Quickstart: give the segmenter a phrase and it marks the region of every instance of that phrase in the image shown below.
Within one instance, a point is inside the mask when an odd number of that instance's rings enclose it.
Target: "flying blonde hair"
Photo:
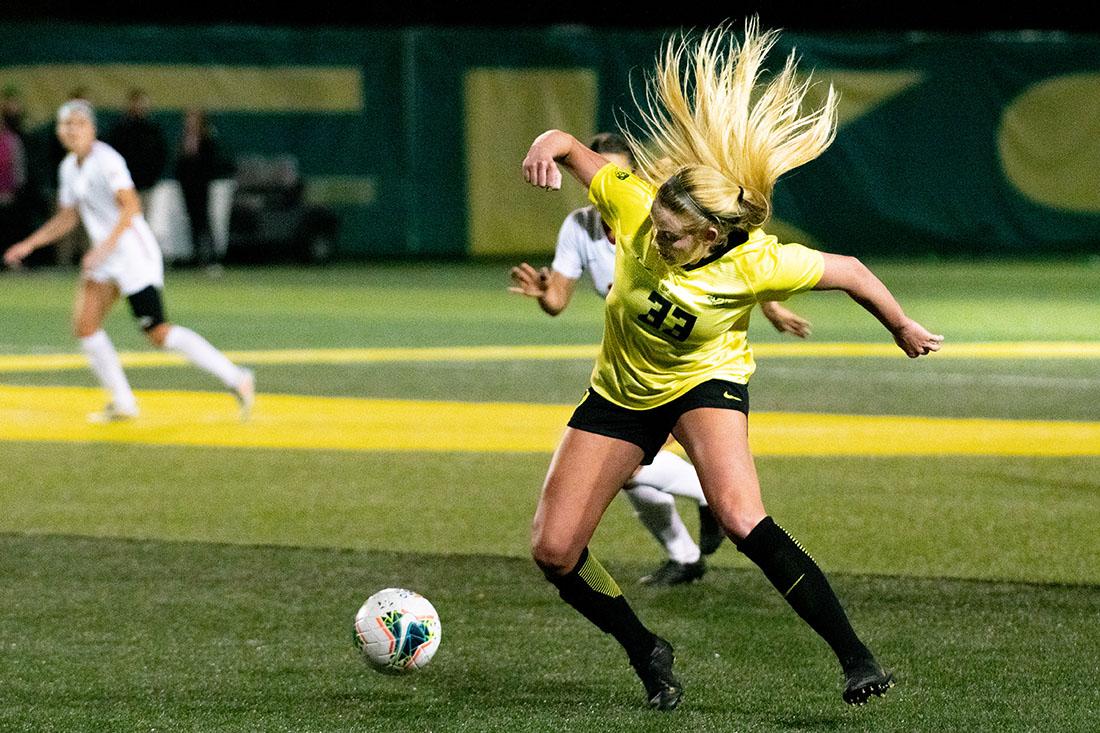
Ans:
[[[736,228],[744,231],[761,226],[770,218],[773,187],[781,175],[818,157],[835,140],[837,96],[831,84],[823,105],[803,115],[801,107],[812,82],[809,78],[800,81],[796,74],[797,60],[793,50],[781,71],[759,85],[764,60],[780,35],[774,30],[761,32],[756,17],[745,22],[744,39],[739,43],[727,23],[705,32],[696,43],[686,35],[670,39],[659,56],[656,71],[647,81],[644,102],[635,99],[641,113],[640,132],[650,140],[647,146],[628,130],[622,130],[635,152],[641,174],[660,186],[657,199],[675,213],[693,216],[700,227],[716,224],[723,235]]]

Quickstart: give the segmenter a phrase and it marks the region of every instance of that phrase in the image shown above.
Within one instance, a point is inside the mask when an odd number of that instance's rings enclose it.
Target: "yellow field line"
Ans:
[[[556,446],[573,406],[511,403],[470,403],[261,394],[252,422],[242,424],[236,420],[235,404],[228,394],[196,392],[148,391],[138,393],[143,413],[137,420],[109,425],[89,425],[84,416],[102,405],[104,393],[94,388],[0,386],[0,441],[33,441],[352,451],[499,452],[550,452]],[[1037,421],[761,412],[752,416],[751,445],[760,456],[887,456],[966,455],[1100,456],[1100,422]]]
[[[453,347],[265,350],[226,352],[235,361],[251,364],[348,364],[393,362],[572,360],[593,360],[598,352],[598,345],[533,345],[529,346],[485,346]],[[949,344],[932,358],[1011,359],[1100,359],[1100,342],[991,342]],[[753,346],[755,356],[768,358],[906,358],[895,345],[885,343],[824,342],[820,343],[762,343]],[[30,355],[0,355],[0,372],[33,372],[87,369],[86,358],[80,354],[34,354]],[[122,364],[128,368],[158,367],[181,365],[186,362],[175,354],[160,352],[127,352],[121,354]]]

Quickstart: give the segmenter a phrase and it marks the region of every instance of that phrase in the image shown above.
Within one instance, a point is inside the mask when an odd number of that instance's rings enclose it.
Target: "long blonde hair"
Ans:
[[[659,56],[655,74],[647,79],[644,101],[635,99],[641,113],[640,133],[650,139],[647,146],[627,129],[622,130],[635,152],[642,175],[661,186],[657,199],[675,213],[693,216],[699,226],[716,225],[724,236],[734,229],[745,231],[762,225],[770,218],[773,187],[781,175],[818,157],[835,139],[837,96],[830,85],[823,105],[803,115],[801,107],[812,80],[799,80],[796,74],[796,58],[793,50],[779,73],[759,85],[763,62],[778,38],[778,31],[761,32],[757,18],[746,20],[744,39],[739,44],[728,23],[706,31],[696,43],[686,35],[670,39]]]

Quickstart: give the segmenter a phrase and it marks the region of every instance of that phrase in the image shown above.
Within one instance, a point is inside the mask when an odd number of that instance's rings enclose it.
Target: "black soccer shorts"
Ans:
[[[749,415],[749,399],[747,386],[723,380],[709,380],[698,385],[679,397],[659,407],[642,410],[627,409],[609,401],[590,388],[568,422],[569,427],[630,442],[644,450],[642,465],[649,465],[664,445],[680,417],[690,410],[705,407],[737,410]]]

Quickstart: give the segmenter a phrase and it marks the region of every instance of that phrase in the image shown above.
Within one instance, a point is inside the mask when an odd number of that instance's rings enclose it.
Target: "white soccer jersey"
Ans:
[[[615,248],[605,233],[600,216],[594,205],[572,211],[560,227],[552,268],[571,280],[578,280],[585,271],[589,273],[595,290],[603,297],[607,296],[613,280],[615,261]]]
[[[135,187],[123,157],[105,142],[96,141],[82,163],[78,163],[76,153],[70,153],[62,162],[59,169],[59,204],[64,207],[76,207],[93,246],[97,245],[109,236],[117,224],[122,212],[115,196],[118,191]],[[149,286],[163,287],[163,264],[161,252],[151,229],[140,213],[132,219],[130,227],[120,236],[116,249],[103,265],[88,275],[95,281],[116,283],[123,295],[130,295]]]

